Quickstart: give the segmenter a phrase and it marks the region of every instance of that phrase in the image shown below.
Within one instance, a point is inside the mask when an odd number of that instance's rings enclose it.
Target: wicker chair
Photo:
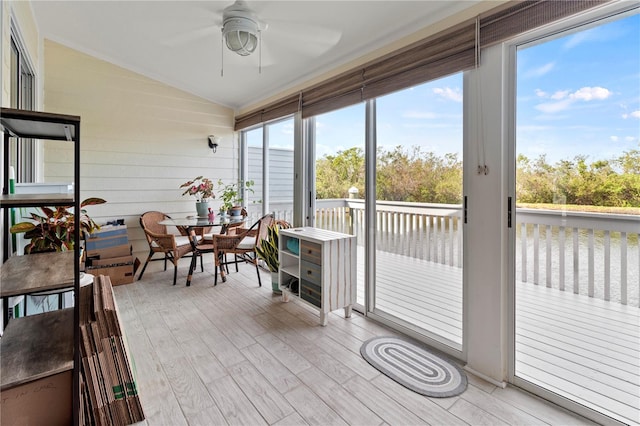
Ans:
[[[215,274],[214,285],[217,285],[218,269],[223,281],[226,281],[225,272],[225,268],[228,263],[235,263],[237,268],[237,262],[248,262],[255,265],[258,278],[259,286],[261,286],[261,280],[256,249],[267,236],[268,229],[275,221],[273,214],[267,214],[260,219],[247,229],[236,229],[236,234],[218,235],[214,235],[212,241],[215,265]],[[233,254],[234,258],[233,262],[226,262],[226,254]]]
[[[173,285],[176,285],[178,260],[190,253],[195,256],[189,236],[183,235],[176,235],[167,233],[167,226],[158,224],[163,220],[170,219],[170,216],[158,211],[150,211],[140,215],[140,224],[144,232],[149,245],[149,254],[137,280],[141,280],[149,261],[164,260],[164,269],[166,272],[168,259],[174,264],[174,272]],[[156,253],[160,253],[164,255],[163,259],[151,259]],[[203,270],[202,260],[201,258],[201,267]],[[186,231],[180,230],[181,234]]]

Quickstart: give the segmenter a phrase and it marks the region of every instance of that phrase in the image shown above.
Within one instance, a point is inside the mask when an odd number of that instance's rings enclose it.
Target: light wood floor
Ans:
[[[357,314],[345,320],[342,309],[330,315],[328,327],[319,326],[317,314],[298,302],[282,303],[280,298],[272,295],[268,273],[262,273],[263,287],[258,289],[255,268],[240,265],[240,273],[232,272],[226,282],[213,286],[212,265],[205,263],[205,272],[195,272],[190,288],[184,287],[188,263],[181,264],[176,287],[171,285],[173,271],[161,272],[161,261],[150,265],[142,281],[113,288],[135,365],[141,399],[148,425],[286,425],[303,424],[406,425],[423,424],[516,425],[541,424],[560,425],[593,424],[587,420],[516,388],[501,389],[468,374],[470,385],[461,396],[443,399],[428,398],[409,391],[371,367],[359,354],[360,345],[371,337],[396,333]]]
[[[640,309],[552,288],[516,281],[515,370],[516,376],[627,424],[640,424]],[[376,308],[397,318],[448,339],[453,347],[462,348],[463,309],[462,304],[462,269],[386,252],[378,251],[376,255]],[[364,265],[359,266],[358,294],[364,294]],[[364,250],[358,253],[358,259],[364,259]]]

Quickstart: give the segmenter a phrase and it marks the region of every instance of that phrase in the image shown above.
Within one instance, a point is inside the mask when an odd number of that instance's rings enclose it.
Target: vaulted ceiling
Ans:
[[[480,0],[466,1],[248,1],[247,4],[267,27],[262,33],[262,48],[246,58],[222,48],[222,12],[232,1],[113,1],[33,1],[32,5],[41,36],[220,104],[236,109],[243,108],[351,61],[476,4]],[[220,75],[224,63],[224,76]]]

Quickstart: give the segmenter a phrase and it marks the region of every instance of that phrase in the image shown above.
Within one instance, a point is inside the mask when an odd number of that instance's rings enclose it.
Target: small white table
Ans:
[[[285,302],[289,296],[300,300],[319,310],[321,325],[326,326],[329,312],[344,307],[346,317],[351,317],[352,307],[356,300],[357,279],[356,246],[356,236],[310,227],[304,227],[280,230],[279,246],[279,281]],[[292,279],[298,279],[298,288],[282,287]],[[297,242],[299,248],[298,253],[291,251],[290,241]]]

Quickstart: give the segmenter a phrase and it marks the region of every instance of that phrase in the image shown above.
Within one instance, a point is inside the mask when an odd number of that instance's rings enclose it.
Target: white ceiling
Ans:
[[[262,73],[258,72],[259,52],[243,58],[224,48],[224,76],[221,76],[221,11],[233,1],[113,1],[33,1],[32,6],[41,35],[49,39],[236,110],[250,105],[364,55],[473,5],[480,0],[458,1],[308,1],[247,1],[248,5],[268,27],[262,34]]]

